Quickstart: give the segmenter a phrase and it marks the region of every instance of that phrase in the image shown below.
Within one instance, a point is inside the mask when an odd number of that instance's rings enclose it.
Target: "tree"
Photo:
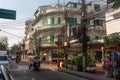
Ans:
[[[120,7],[120,0],[115,0],[114,5],[113,3],[113,8],[116,9]]]
[[[18,45],[15,44],[11,47],[10,52],[10,53],[15,54],[18,49]]]
[[[4,43],[0,42],[0,50],[6,50],[6,45]]]
[[[7,50],[8,48],[8,42],[7,44],[8,38],[4,36],[3,36],[1,37],[0,38],[0,50]]]
[[[120,32],[118,33],[114,33],[109,36],[105,37],[104,40],[104,44],[106,48],[107,46],[107,48],[111,46],[115,46],[119,47],[120,45]]]

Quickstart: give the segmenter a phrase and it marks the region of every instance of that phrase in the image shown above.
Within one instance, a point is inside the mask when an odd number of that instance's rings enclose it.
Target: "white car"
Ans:
[[[0,55],[0,65],[4,65],[5,67],[9,69],[10,68],[9,59],[8,61],[8,56],[4,55]]]
[[[7,69],[2,65],[0,65],[0,80],[14,80],[12,76],[8,70],[9,69]]]

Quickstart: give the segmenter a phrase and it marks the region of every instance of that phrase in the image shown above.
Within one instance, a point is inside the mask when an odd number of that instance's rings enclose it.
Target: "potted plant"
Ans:
[[[109,54],[108,53],[105,55],[103,68],[105,69],[105,76],[108,77],[112,77],[113,75],[113,71],[114,71],[113,67],[112,60]]]
[[[116,32],[116,33],[111,34],[108,36],[104,37],[104,44],[105,48],[111,49],[115,49],[113,50],[116,51],[120,49],[120,32]],[[113,72],[116,72],[113,70],[113,66],[114,66],[116,65],[112,63],[112,58],[111,60],[109,56],[105,56],[104,62],[105,76],[109,77],[113,76]],[[114,63],[115,63],[115,62],[114,61]]]
[[[86,58],[86,70],[87,72],[91,72],[94,73],[97,69],[95,62],[95,53],[93,52],[91,52],[85,56]]]
[[[78,56],[74,56],[72,59],[74,63],[73,68],[73,70],[76,70],[81,71],[82,69],[82,57]]]
[[[82,70],[82,57],[77,56],[73,56],[69,62],[68,63],[68,67],[69,69],[78,70],[78,71]]]
[[[67,62],[67,68],[69,69],[73,69],[73,61],[69,60]]]

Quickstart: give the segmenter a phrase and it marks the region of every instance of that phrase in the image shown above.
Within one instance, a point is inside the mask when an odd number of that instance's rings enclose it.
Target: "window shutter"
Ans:
[[[53,44],[54,42],[54,35],[52,35],[54,34],[50,35],[50,43]]]
[[[90,19],[87,20],[87,25],[90,25]]]
[[[58,41],[61,41],[61,35],[58,35]]]
[[[51,24],[54,24],[54,18],[51,18],[50,20]]]
[[[77,21],[77,18],[74,18],[74,22],[76,25]]]
[[[61,22],[61,18],[59,16],[58,18],[58,24],[62,23]]]

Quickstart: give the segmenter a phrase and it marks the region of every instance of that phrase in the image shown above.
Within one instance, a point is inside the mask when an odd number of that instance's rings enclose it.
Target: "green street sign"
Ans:
[[[0,9],[0,18],[9,19],[14,19],[15,21],[16,17],[16,11],[12,10],[2,9]]]

